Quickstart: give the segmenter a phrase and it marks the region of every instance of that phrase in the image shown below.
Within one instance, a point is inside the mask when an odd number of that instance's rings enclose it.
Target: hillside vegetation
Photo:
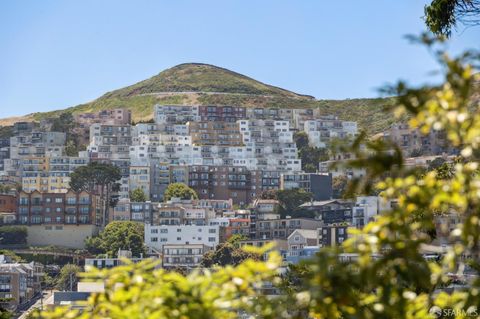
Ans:
[[[211,105],[235,105],[249,107],[312,108],[320,108],[325,115],[333,114],[338,116],[342,119],[357,121],[360,128],[371,134],[377,133],[389,127],[393,121],[393,115],[383,110],[392,104],[393,99],[359,99],[337,100],[317,100],[310,96],[298,94],[284,89],[265,84],[243,75],[226,69],[206,64],[191,63],[176,66],[161,72],[155,76],[127,87],[112,91],[105,94],[93,101],[62,110],[29,114],[24,117],[0,120],[0,125],[10,125],[13,121],[26,120],[40,120],[57,116],[62,113],[73,113],[96,112],[102,110],[114,108],[129,108],[132,112],[134,121],[147,120],[152,118],[154,104]]]

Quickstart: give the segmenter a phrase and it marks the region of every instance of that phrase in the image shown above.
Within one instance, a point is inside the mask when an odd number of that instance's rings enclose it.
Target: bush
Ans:
[[[0,229],[0,244],[4,245],[8,245],[13,244],[22,245],[27,243],[27,229],[26,227],[16,226],[1,226]]]

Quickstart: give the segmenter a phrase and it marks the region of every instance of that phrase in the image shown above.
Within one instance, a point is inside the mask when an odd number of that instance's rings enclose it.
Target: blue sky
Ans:
[[[423,48],[409,44],[403,37],[407,34],[418,34],[425,29],[421,19],[426,1],[406,0],[331,1],[321,0],[220,0],[216,1],[184,0],[157,1],[87,0],[69,1],[5,0],[0,2],[0,117],[65,108],[92,100],[104,93],[145,79],[179,63],[192,62],[203,62],[225,67],[264,82],[323,99],[334,99],[377,96],[377,87],[400,78],[416,83],[435,80],[428,74],[437,67],[432,58]],[[479,45],[480,31],[479,27],[456,32],[449,44],[453,53]]]

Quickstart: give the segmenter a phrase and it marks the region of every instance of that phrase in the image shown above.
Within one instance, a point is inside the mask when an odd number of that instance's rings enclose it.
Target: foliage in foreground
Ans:
[[[280,258],[277,254],[272,254],[267,262],[258,262],[249,260],[236,267],[229,266],[212,272],[208,271],[201,273],[197,271],[185,276],[175,272],[169,272],[159,268],[155,262],[149,261],[135,265],[131,264],[114,268],[110,270],[92,270],[85,275],[90,280],[105,281],[106,292],[91,296],[87,302],[88,312],[80,313],[76,310],[69,311],[67,308],[61,307],[41,313],[42,318],[124,318],[128,319],[141,318],[194,318],[199,319],[222,318],[237,318],[238,311],[244,311],[250,313],[256,313],[265,318],[276,318],[267,305],[269,300],[258,295],[258,289],[264,281],[274,278]]]
[[[229,266],[202,273],[195,272],[187,276],[154,268],[154,264],[129,265],[106,271],[87,272],[88,277],[106,281],[106,292],[92,296],[87,303],[88,311],[82,314],[62,308],[44,312],[43,318],[235,318],[241,313],[254,315],[258,318],[396,318],[436,318],[437,314],[458,318],[478,316],[480,281],[477,276],[472,279],[468,288],[449,293],[438,289],[451,283],[451,273],[461,276],[467,260],[470,267],[480,269],[478,261],[480,233],[480,182],[478,157],[480,153],[480,102],[471,100],[473,83],[479,79],[468,62],[472,62],[470,54],[451,59],[442,55],[441,60],[446,70],[445,84],[440,87],[426,87],[411,89],[400,83],[394,88],[399,95],[397,112],[399,116],[410,114],[410,125],[426,133],[432,130],[444,130],[450,143],[461,150],[461,155],[447,175],[440,176],[439,170],[431,170],[421,176],[404,168],[402,155],[396,147],[387,152],[383,143],[359,139],[354,144],[356,158],[349,163],[354,167],[367,167],[367,178],[353,183],[356,192],[364,192],[376,187],[386,199],[398,199],[398,206],[357,232],[339,248],[324,249],[302,269],[301,281],[289,278],[295,287],[279,297],[267,299],[258,288],[263,283],[277,283],[279,278],[276,270],[280,263],[279,255],[272,254],[267,262],[247,261],[235,267]],[[431,228],[434,216],[440,212],[459,214],[464,221],[451,233],[456,245],[443,248],[430,247],[430,237],[422,230]],[[426,247],[446,251],[441,261],[431,261],[423,258],[421,251]],[[344,252],[356,254],[359,258],[347,263],[339,261],[339,254]]]

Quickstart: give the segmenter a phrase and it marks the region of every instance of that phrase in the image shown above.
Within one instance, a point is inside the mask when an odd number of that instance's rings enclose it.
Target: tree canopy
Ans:
[[[234,235],[225,242],[217,245],[216,249],[208,252],[204,255],[201,263],[203,267],[209,268],[215,265],[218,266],[224,266],[231,265],[236,266],[248,259],[256,260],[260,260],[260,256],[255,253],[249,252],[241,248],[240,241],[247,239],[245,236],[238,235]]]
[[[282,190],[269,190],[262,193],[260,197],[263,199],[273,199],[278,200],[280,206],[278,212],[283,218],[287,215],[293,217],[309,217],[313,213],[302,210],[299,206],[313,199],[313,194],[304,190],[305,189],[297,188],[296,189]]]
[[[433,0],[429,5],[425,6],[425,22],[430,31],[437,35],[450,36],[453,28],[460,24],[467,26],[477,25],[480,24],[480,0]]]
[[[27,228],[22,226],[0,226],[0,244],[6,245],[11,244],[15,244],[19,245],[26,244],[27,242]]]
[[[302,162],[302,169],[306,172],[314,172],[318,171],[320,161],[328,160],[328,156],[326,148],[321,148],[310,146],[308,136],[305,132],[298,132],[294,134],[294,139],[298,150],[298,154]]]
[[[92,193],[96,193],[99,188],[101,190],[107,187],[112,187],[117,181],[121,179],[121,173],[119,168],[114,165],[94,162],[92,162],[85,166],[81,166],[75,169],[75,171],[70,174],[71,181],[70,182],[70,187],[75,191],[86,191]]]
[[[130,192],[130,201],[133,202],[145,202],[147,199],[147,197],[143,190],[140,188],[138,188]]]
[[[93,254],[106,254],[109,256],[117,256],[118,250],[131,250],[133,256],[138,258],[141,254],[145,254],[145,248],[143,243],[144,237],[144,225],[141,223],[129,221],[113,221],[107,225],[103,231],[98,236],[86,238],[86,249]]]
[[[189,199],[198,199],[198,196],[196,192],[191,188],[185,184],[183,183],[173,183],[169,184],[165,191],[164,196],[164,201],[168,201],[172,198]]]
[[[78,276],[81,271],[82,271],[80,267],[76,265],[72,264],[65,264],[61,269],[57,279],[56,280],[56,288],[62,290],[67,291],[76,290],[76,284],[78,280]]]

